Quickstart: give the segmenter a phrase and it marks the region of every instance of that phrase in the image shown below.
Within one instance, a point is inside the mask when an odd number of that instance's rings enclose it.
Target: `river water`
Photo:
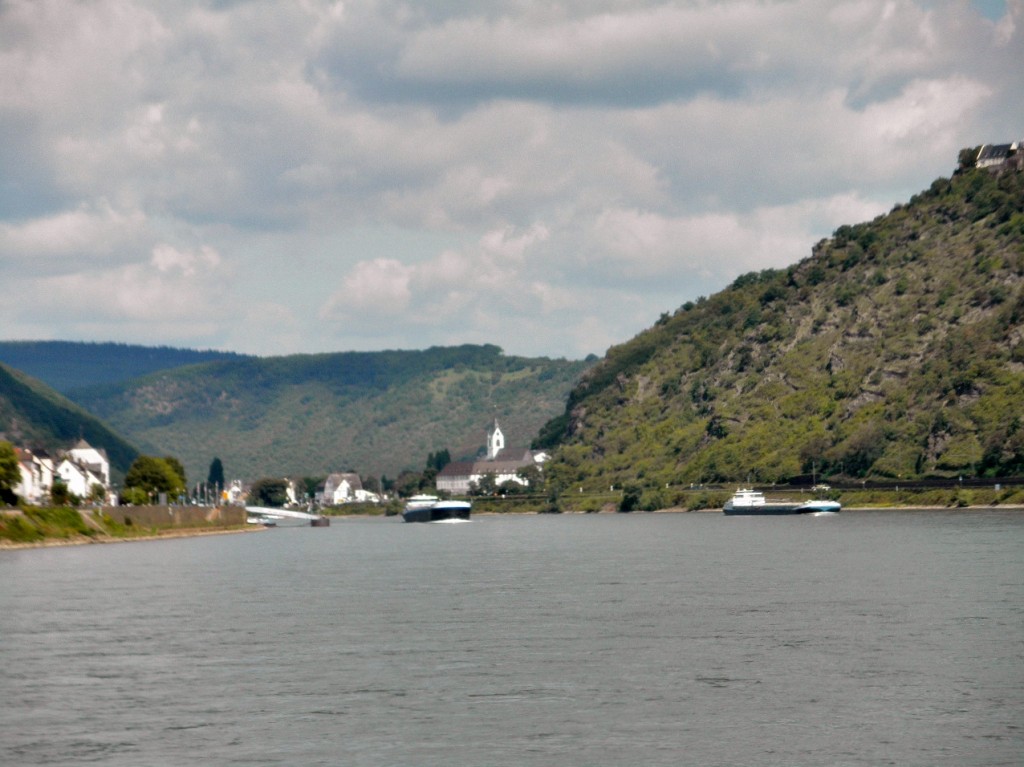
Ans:
[[[827,517],[730,517],[708,513],[478,517],[463,524],[405,524],[395,519],[335,520],[331,528],[283,527],[259,533],[0,553],[0,764],[9,765],[904,765],[1021,765],[1024,756],[1024,512],[959,511],[955,512],[847,512]]]

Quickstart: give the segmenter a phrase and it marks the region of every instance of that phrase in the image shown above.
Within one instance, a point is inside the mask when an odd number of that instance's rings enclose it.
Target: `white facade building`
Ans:
[[[45,503],[48,499],[55,474],[55,467],[52,459],[44,453],[16,447],[15,451],[18,458],[21,477],[20,483],[13,488],[14,493],[26,502],[31,504],[38,505]]]
[[[526,467],[534,465],[538,467],[549,458],[547,453],[523,448],[505,447],[505,438],[495,418],[487,430],[486,460],[451,462],[438,473],[435,482],[436,489],[455,495],[466,495],[474,484],[479,484],[486,475],[493,476],[496,486],[513,482],[524,487],[528,486],[529,482],[518,474]]]
[[[57,465],[56,474],[66,486],[69,492],[83,499],[91,497],[94,486],[99,486],[105,490],[109,487],[105,482],[103,476],[84,465],[77,462],[66,455]]]

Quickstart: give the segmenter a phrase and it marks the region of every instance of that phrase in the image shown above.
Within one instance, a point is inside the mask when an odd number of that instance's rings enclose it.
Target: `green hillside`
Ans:
[[[303,355],[215,362],[170,370],[128,382],[75,392],[76,400],[133,439],[148,452],[179,456],[191,480],[205,479],[211,460],[219,456],[229,477],[254,478],[263,476],[320,475],[349,468],[364,474],[396,476],[403,468],[422,469],[428,454],[446,448],[455,457],[483,445],[486,425],[497,415],[510,442],[527,445],[543,423],[563,409],[567,393],[589,363],[505,356],[497,346],[463,346],[413,351]]]
[[[558,448],[549,474],[561,483],[597,488],[637,481],[651,493],[666,492],[666,485],[734,481],[774,482],[812,474],[851,478],[998,476],[1024,473],[1024,173],[968,169],[935,181],[929,189],[870,223],[842,227],[814,247],[811,256],[789,268],[744,275],[722,292],[663,315],[653,327],[610,351],[572,390],[566,411],[543,428],[540,443]]]
[[[187,365],[226,359],[245,359],[242,355],[226,352],[189,350],[166,347],[151,347],[114,343],[93,343],[58,341],[0,341],[0,362],[36,378],[62,393],[68,394],[82,387],[119,382],[158,371]]]
[[[115,476],[123,476],[138,453],[137,449],[99,420],[45,385],[21,372],[0,363],[0,438],[19,446],[45,449],[52,452],[61,449],[68,449],[83,438],[95,447],[105,449]]]

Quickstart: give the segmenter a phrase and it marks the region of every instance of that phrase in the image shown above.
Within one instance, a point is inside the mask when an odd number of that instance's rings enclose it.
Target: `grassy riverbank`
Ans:
[[[96,543],[236,532],[248,529],[245,524],[232,517],[227,519],[191,519],[185,524],[150,524],[140,523],[121,512],[118,517],[102,509],[81,511],[68,507],[28,507],[24,509],[0,511],[0,549],[29,546]],[[136,508],[136,518],[141,517],[141,509]]]

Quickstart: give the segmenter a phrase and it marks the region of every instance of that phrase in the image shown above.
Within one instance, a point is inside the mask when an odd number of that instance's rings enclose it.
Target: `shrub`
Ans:
[[[642,490],[640,486],[634,483],[629,483],[624,488],[623,495],[619,509],[622,512],[630,512],[640,508],[642,494]]]

